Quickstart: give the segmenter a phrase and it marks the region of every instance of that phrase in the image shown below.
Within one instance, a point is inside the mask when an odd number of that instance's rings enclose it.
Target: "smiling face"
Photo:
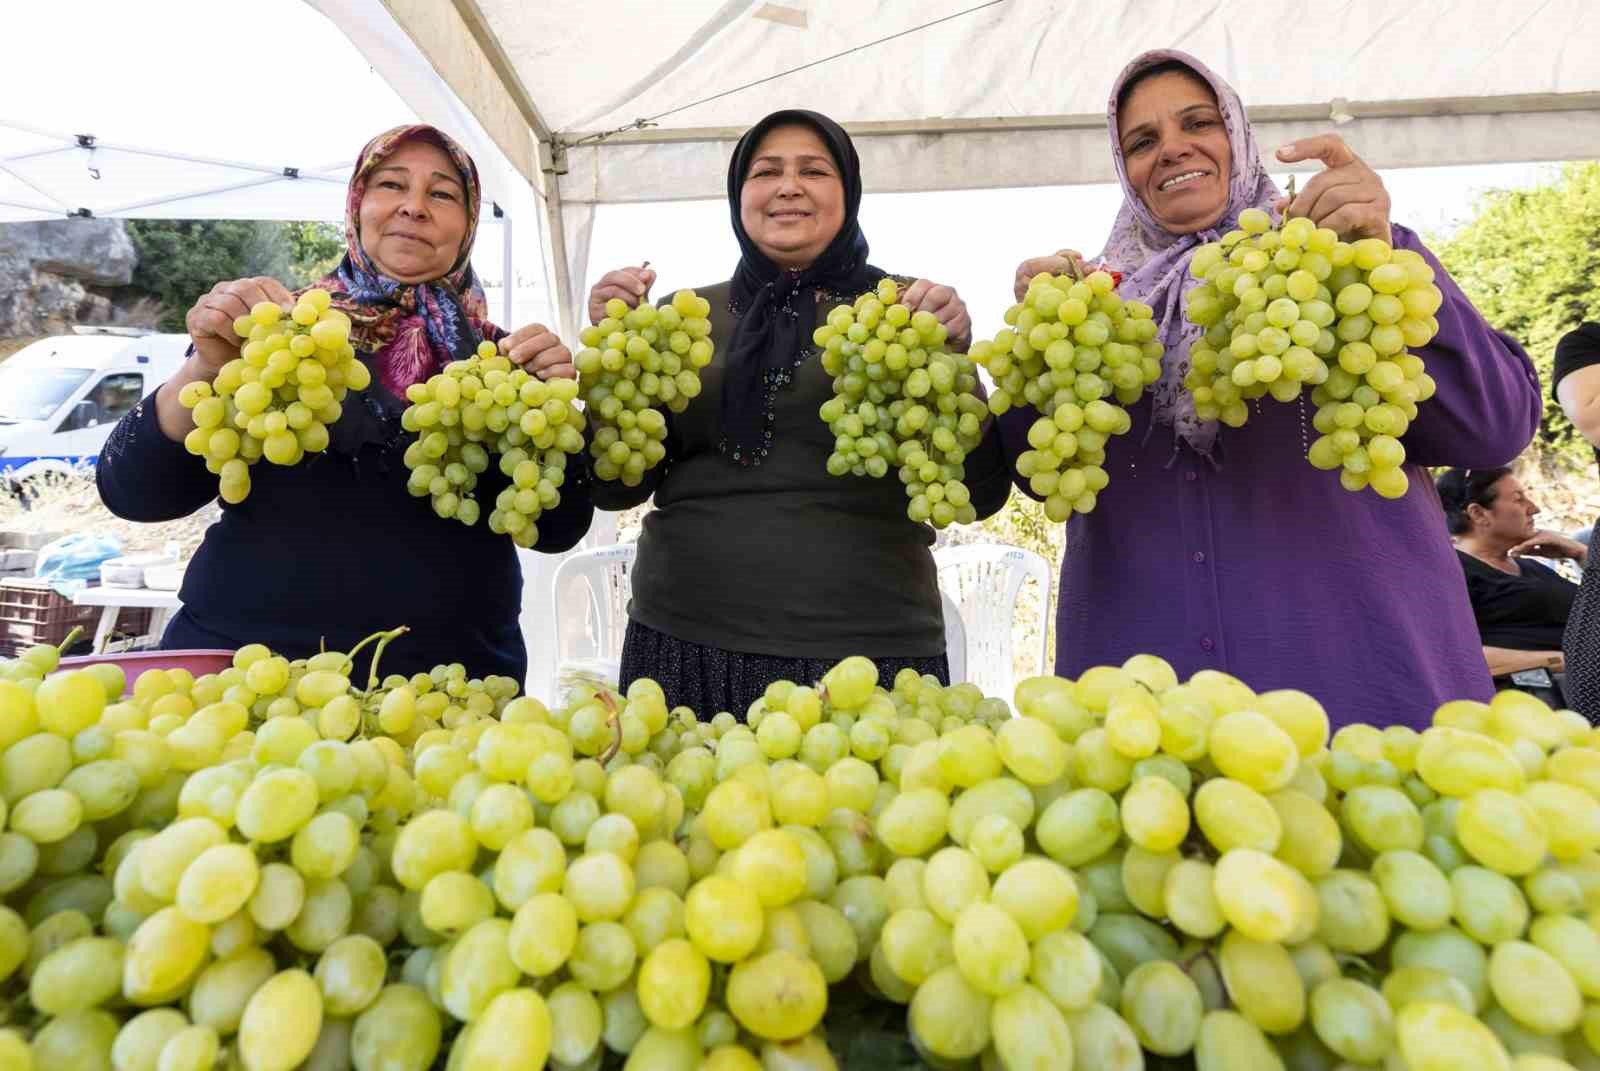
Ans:
[[[1151,76],[1137,83],[1118,112],[1119,139],[1131,187],[1164,229],[1175,234],[1189,234],[1215,225],[1227,207],[1232,151],[1223,120],[1213,91],[1195,75],[1182,71],[1169,71]]]
[[[428,282],[443,277],[456,262],[467,227],[465,189],[455,165],[441,147],[421,139],[404,142],[369,174],[359,210],[360,239],[363,247],[382,274],[404,283]]]
[[[838,234],[844,220],[844,188],[837,164],[817,132],[805,125],[784,125],[771,129],[757,146],[740,193],[740,218],[746,232],[764,255],[782,268],[803,268],[814,262]]]

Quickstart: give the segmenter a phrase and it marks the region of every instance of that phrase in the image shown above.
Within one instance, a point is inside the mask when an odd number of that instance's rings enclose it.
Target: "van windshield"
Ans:
[[[90,369],[68,367],[8,366],[0,363],[0,422],[11,423],[48,419],[90,375]]]

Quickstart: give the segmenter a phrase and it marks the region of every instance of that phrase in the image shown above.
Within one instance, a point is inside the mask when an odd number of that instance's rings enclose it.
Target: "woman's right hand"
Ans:
[[[249,313],[254,305],[264,301],[276,303],[287,311],[294,303],[294,298],[281,282],[270,277],[254,277],[216,283],[211,291],[199,298],[186,315],[185,321],[188,333],[195,347],[195,357],[213,376],[229,361],[237,357],[244,340],[235,335],[233,324],[236,319]]]
[[[648,267],[641,266],[624,268],[608,272],[592,287],[589,297],[589,312],[591,323],[599,323],[605,316],[605,307],[608,301],[614,298],[623,300],[631,309],[647,298],[649,290],[656,279],[656,272]]]
[[[1087,274],[1083,256],[1075,250],[1061,250],[1053,255],[1037,257],[1022,262],[1017,269],[1014,281],[1014,295],[1018,302],[1024,301],[1030,281],[1041,272],[1057,275],[1065,273],[1070,274],[1075,266],[1079,275]]]

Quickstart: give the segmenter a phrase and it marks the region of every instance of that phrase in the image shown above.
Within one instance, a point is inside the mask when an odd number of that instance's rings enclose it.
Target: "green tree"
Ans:
[[[293,281],[296,286],[306,285],[328,275],[337,264],[345,251],[343,231],[339,226],[322,222],[302,221],[284,224],[290,246],[291,262],[297,276]]]
[[[1487,320],[1525,346],[1548,389],[1555,346],[1562,336],[1585,320],[1600,320],[1600,161],[1565,165],[1557,182],[1533,189],[1492,191],[1479,200],[1476,216],[1447,241],[1435,247],[1442,262]],[[1560,453],[1587,457],[1587,447],[1547,393],[1541,438]]]
[[[321,223],[215,220],[134,220],[127,226],[139,258],[130,287],[154,298],[162,304],[161,330],[182,331],[184,315],[193,302],[219,281],[263,274],[279,279],[294,288],[321,277],[336,262],[344,246],[337,227]]]

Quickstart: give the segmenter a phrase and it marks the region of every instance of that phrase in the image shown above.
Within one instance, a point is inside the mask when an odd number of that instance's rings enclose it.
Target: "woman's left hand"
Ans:
[[[541,379],[563,378],[572,379],[577,377],[571,352],[552,331],[540,324],[531,324],[503,337],[498,344],[501,352],[510,358],[513,363],[523,367]]]
[[[919,278],[902,292],[899,300],[914,312],[925,311],[932,313],[947,330],[949,348],[959,351],[965,351],[970,342],[972,324],[966,305],[953,288]]]
[[[1326,169],[1312,177],[1290,203],[1282,198],[1274,204],[1286,216],[1306,216],[1320,227],[1329,227],[1345,241],[1371,237],[1393,242],[1389,217],[1391,201],[1380,177],[1337,134],[1323,134],[1288,143],[1277,150],[1277,159],[1285,164],[1318,159]]]
[[[1508,556],[1529,556],[1553,559],[1570,559],[1581,563],[1586,560],[1588,547],[1562,534],[1546,530],[1538,530],[1533,537],[1518,544],[1509,550]]]

